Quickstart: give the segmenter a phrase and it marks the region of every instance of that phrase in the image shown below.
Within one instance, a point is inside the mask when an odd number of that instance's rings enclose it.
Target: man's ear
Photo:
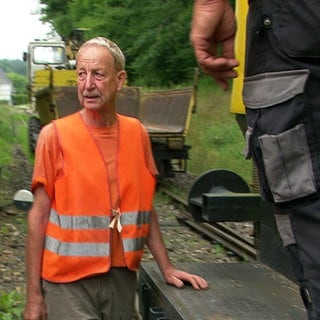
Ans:
[[[122,70],[118,72],[117,77],[117,90],[120,91],[125,84],[127,75],[125,70]]]

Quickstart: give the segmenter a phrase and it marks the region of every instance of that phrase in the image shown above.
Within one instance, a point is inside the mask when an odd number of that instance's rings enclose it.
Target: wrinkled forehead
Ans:
[[[97,37],[99,38],[94,38],[84,43],[79,50],[77,58],[77,60],[84,50],[88,49],[89,48],[102,48],[107,54],[112,56],[114,60],[115,65],[118,70],[124,70],[125,66],[125,58],[121,50],[116,44],[111,41],[107,39],[102,37]]]
[[[110,53],[107,49],[100,46],[92,45],[84,47],[80,50],[79,51],[77,57],[77,62],[85,61],[89,61],[93,62],[96,61],[111,60],[115,63],[113,56]]]

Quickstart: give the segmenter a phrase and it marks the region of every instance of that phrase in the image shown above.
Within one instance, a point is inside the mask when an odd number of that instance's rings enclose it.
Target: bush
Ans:
[[[22,319],[22,315],[24,302],[24,299],[22,295],[15,291],[11,291],[10,293],[7,293],[0,295],[0,320],[18,320]]]
[[[26,94],[16,94],[12,95],[13,106],[14,105],[18,105],[27,104],[28,102],[28,98]]]
[[[16,110],[16,107],[13,106],[3,105],[0,104],[0,143],[1,147],[0,160],[0,167],[4,165],[10,164],[11,160],[11,154],[12,148],[14,144],[20,144],[25,154],[28,154],[28,142],[27,123],[28,115],[22,111]]]

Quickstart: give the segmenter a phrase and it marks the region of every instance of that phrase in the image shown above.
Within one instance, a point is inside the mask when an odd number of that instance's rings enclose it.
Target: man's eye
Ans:
[[[78,72],[78,78],[80,79],[84,79],[86,77],[86,73],[84,72]]]
[[[99,80],[101,80],[106,76],[102,73],[97,73],[99,72],[95,73],[95,78]]]

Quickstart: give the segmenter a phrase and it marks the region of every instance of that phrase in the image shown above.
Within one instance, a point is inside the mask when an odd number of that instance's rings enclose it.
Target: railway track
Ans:
[[[245,261],[257,261],[257,251],[255,247],[253,239],[239,232],[226,223],[217,223],[195,222],[190,213],[188,213],[188,206],[187,201],[182,198],[182,197],[175,194],[164,186],[160,186],[159,191],[169,196],[172,201],[179,204],[180,208],[182,205],[183,209],[179,211],[176,216],[177,220],[182,224],[186,225],[193,230],[206,238],[211,241],[217,242],[229,251],[231,251],[240,258]]]

